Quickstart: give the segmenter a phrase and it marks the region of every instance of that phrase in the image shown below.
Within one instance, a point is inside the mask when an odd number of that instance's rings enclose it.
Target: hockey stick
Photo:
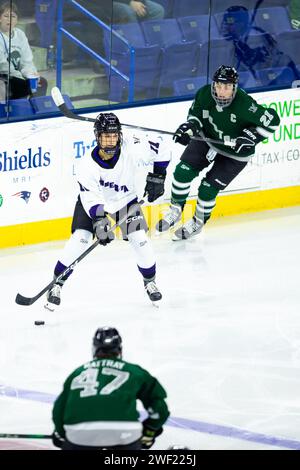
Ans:
[[[6,438],[33,439],[51,439],[52,437],[51,435],[41,434],[20,434],[14,433],[16,434],[4,433],[0,433],[0,438]]]
[[[90,122],[96,122],[96,119],[75,114],[72,110],[68,108],[60,91],[58,87],[52,87],[51,93],[53,100],[64,116],[71,119]],[[144,131],[156,132],[162,134],[173,136],[174,132],[167,131],[159,129],[155,129],[136,125],[121,123],[121,125],[125,127],[132,128]],[[230,146],[235,146],[235,143],[231,142],[225,143],[223,141],[206,138],[199,137],[194,135],[191,139],[206,142],[216,144],[224,144]]]
[[[77,264],[99,245],[100,241],[98,238],[93,244],[76,259],[74,260],[72,264],[67,267],[61,274],[54,279],[36,295],[32,297],[26,297],[18,293],[16,297],[15,302],[20,305],[26,306],[31,305],[50,289],[52,288],[52,286],[73,270]],[[133,204],[129,209],[126,216],[122,217],[119,221],[112,226],[108,232],[111,232],[120,225],[125,222],[128,217],[133,214],[132,208],[136,206]],[[137,204],[142,205],[144,202],[144,200],[140,200]]]

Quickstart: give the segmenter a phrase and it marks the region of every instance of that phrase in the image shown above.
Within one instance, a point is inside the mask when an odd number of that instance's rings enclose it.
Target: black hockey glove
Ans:
[[[264,137],[260,134],[259,134],[255,128],[246,128],[241,132],[244,134],[236,138],[236,143],[234,148],[235,152],[241,155],[248,153],[252,150],[253,152],[254,150],[255,145],[256,145],[263,140],[264,140]]]
[[[197,124],[191,121],[187,121],[179,126],[175,133],[172,139],[176,142],[174,143],[179,143],[185,146],[189,144],[190,141],[192,136],[196,135],[198,131],[199,126],[198,128]]]
[[[63,444],[65,443],[65,439],[60,436],[57,431],[54,431],[51,438],[52,438],[52,442],[55,447],[62,448]]]
[[[114,240],[114,235],[112,231],[110,231],[111,227],[111,224],[109,220],[106,216],[105,216],[97,218],[93,222],[93,226],[94,232],[96,236],[99,240],[99,243],[104,246]]]
[[[162,427],[157,430],[154,430],[143,424],[143,431],[141,439],[142,447],[142,449],[146,450],[151,448],[153,445],[157,437],[163,432],[163,428]]]
[[[146,184],[144,192],[144,198],[147,194],[148,196],[148,200],[149,202],[153,202],[157,199],[164,194],[164,183],[166,176],[165,174],[153,173],[149,172],[146,179]]]

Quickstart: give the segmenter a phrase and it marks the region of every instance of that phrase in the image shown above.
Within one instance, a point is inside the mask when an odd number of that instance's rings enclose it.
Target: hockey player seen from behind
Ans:
[[[114,240],[114,233],[110,230],[111,224],[107,214],[119,225],[124,240],[128,240],[135,254],[138,269],[142,276],[147,294],[152,302],[156,302],[163,298],[155,282],[156,272],[156,262],[151,243],[146,234],[148,228],[138,201],[135,186],[135,175],[138,163],[141,158],[148,164],[153,162],[153,173],[148,173],[145,191],[149,202],[153,202],[164,193],[164,182],[170,153],[166,148],[162,138],[157,134],[151,138],[147,135],[138,138],[131,136],[123,140],[122,129],[118,117],[112,113],[102,113],[96,119],[94,129],[97,145],[90,154],[80,160],[76,170],[76,175],[80,190],[72,221],[72,235],[67,243],[61,256],[55,267],[54,274],[55,278],[62,274],[66,267],[72,264],[74,260],[84,252],[92,241],[94,235],[98,238],[101,245],[106,246]],[[62,286],[72,272],[64,276],[48,291],[46,308],[53,310],[55,306],[60,304]]]
[[[191,183],[205,168],[212,164],[205,176],[200,182],[195,212],[192,218],[175,230],[173,237],[173,241],[184,240],[200,233],[204,225],[209,219],[216,202],[216,197],[220,190],[224,190],[229,184],[245,167],[254,153],[257,144],[274,133],[280,122],[279,117],[274,109],[264,107],[260,105],[242,89],[238,88],[238,74],[233,67],[222,65],[216,71],[211,85],[207,85],[199,89],[189,110],[187,121],[179,126],[173,137],[175,141],[186,146],[180,160],[175,169],[172,182],[170,209],[158,223],[156,229],[160,232],[164,232],[181,220],[182,212],[189,194]],[[193,135],[209,139],[220,140],[219,144],[192,139]]]
[[[62,392],[55,401],[53,409],[53,418],[55,429],[53,436],[54,445],[65,450],[101,450],[101,448],[127,450],[149,449],[154,443],[155,439],[163,432],[163,426],[169,415],[168,407],[165,401],[166,393],[159,381],[138,365],[127,362],[122,359],[122,341],[117,329],[109,327],[97,329],[93,339],[93,360],[84,364],[69,375],[64,384]],[[142,422],[138,421],[137,400],[140,400],[149,416]]]

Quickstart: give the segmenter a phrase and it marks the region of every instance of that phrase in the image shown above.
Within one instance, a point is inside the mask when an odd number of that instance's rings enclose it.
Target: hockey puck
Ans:
[[[34,321],[34,324],[38,326],[46,324],[45,323],[45,321]]]

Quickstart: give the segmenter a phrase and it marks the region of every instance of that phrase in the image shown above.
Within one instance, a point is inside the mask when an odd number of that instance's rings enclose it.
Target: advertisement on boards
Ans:
[[[71,217],[78,192],[78,185],[76,179],[76,161],[82,158],[88,157],[95,143],[92,123],[76,121],[62,117],[34,121],[27,121],[9,124],[1,124],[2,136],[0,147],[0,227],[31,222]],[[295,89],[255,94],[254,97],[261,105],[275,108],[281,119],[281,124],[273,136],[257,146],[256,154],[241,173],[225,190],[224,194],[252,191],[300,185],[300,104],[299,89]],[[179,125],[186,120],[191,101],[185,101],[135,108],[123,109],[116,111],[121,122],[129,124],[174,132]],[[171,136],[165,135],[164,139],[169,147],[172,158],[168,171],[165,194],[158,202],[167,202],[170,197],[172,174],[185,147],[174,143]],[[139,196],[142,196],[147,172],[152,171],[152,167],[143,163],[142,159],[138,159],[136,180]],[[198,177],[192,184],[190,197],[195,197],[199,183]],[[144,131],[123,127],[123,134],[132,133],[138,135]],[[91,113],[89,117],[94,117],[99,113]]]

